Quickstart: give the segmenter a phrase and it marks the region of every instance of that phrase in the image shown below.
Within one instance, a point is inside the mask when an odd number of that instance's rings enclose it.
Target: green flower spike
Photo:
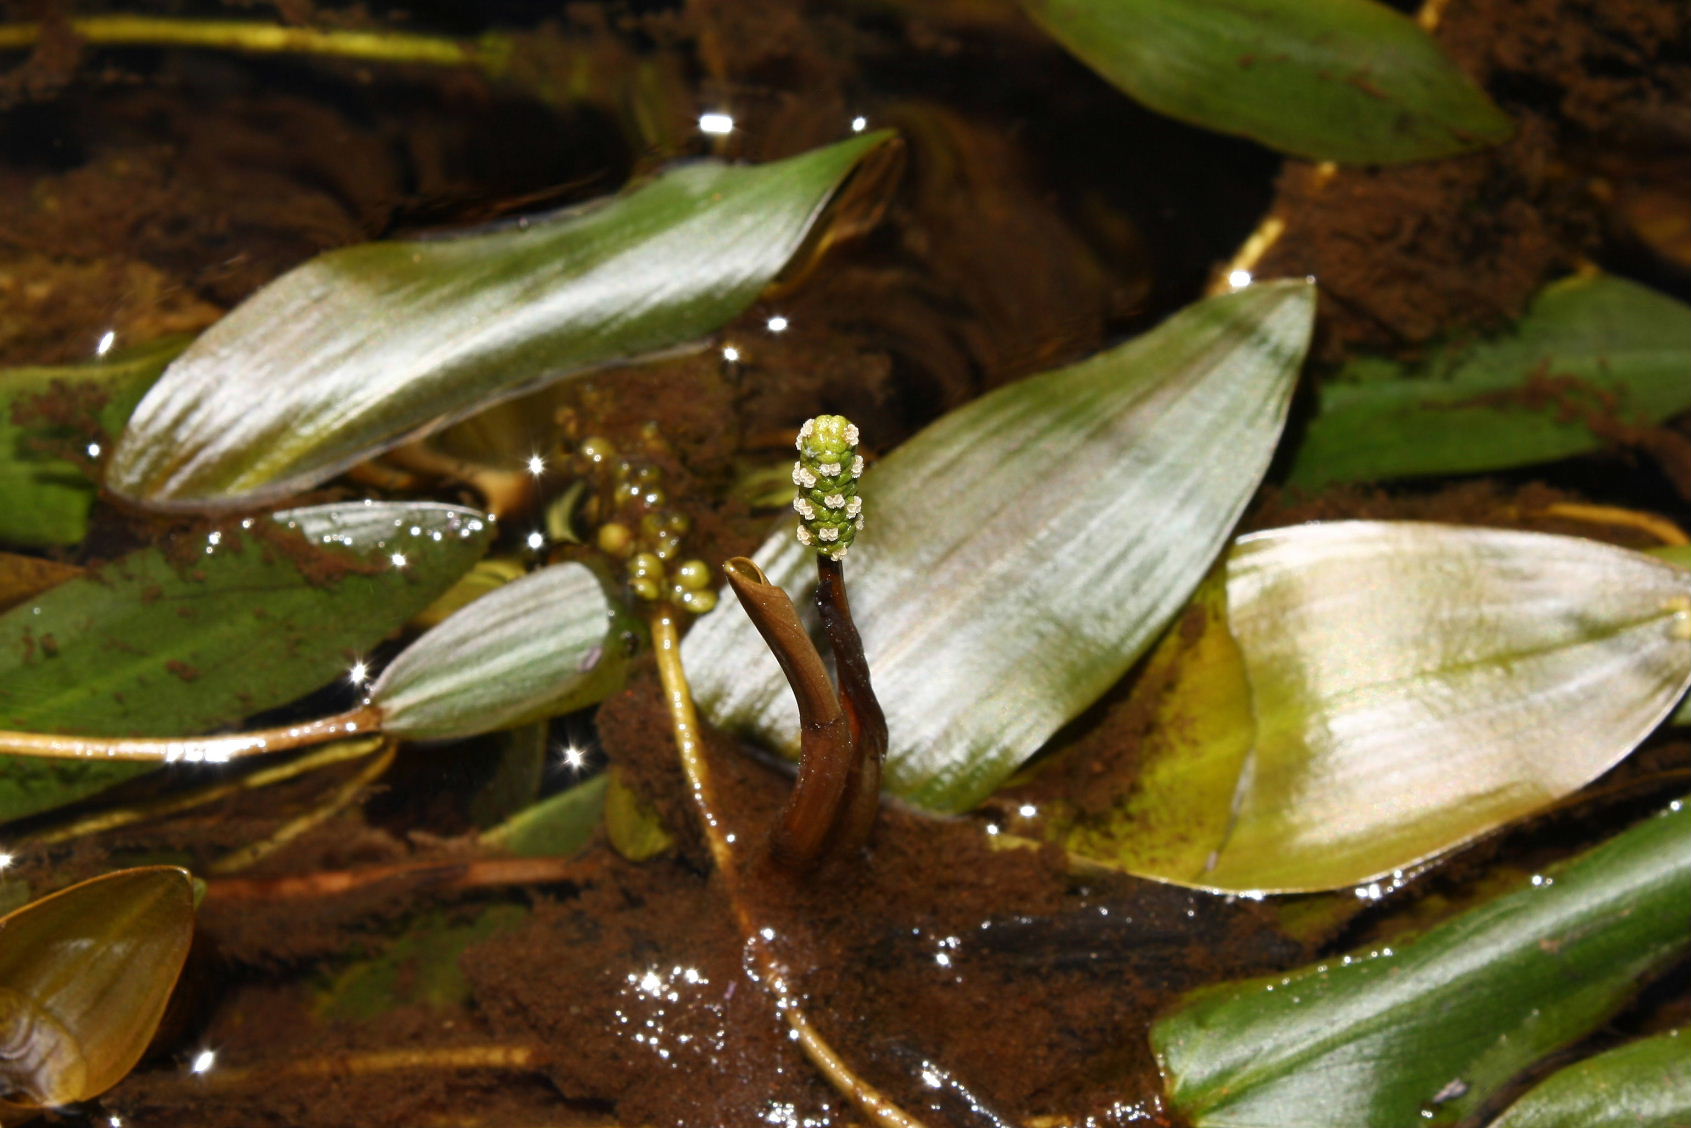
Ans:
[[[862,504],[857,492],[864,461],[857,451],[859,428],[840,415],[821,415],[808,420],[800,429],[796,445],[800,455],[793,471],[793,482],[800,488],[793,504],[801,519],[796,535],[799,541],[833,560],[844,558],[858,531],[863,527]]]

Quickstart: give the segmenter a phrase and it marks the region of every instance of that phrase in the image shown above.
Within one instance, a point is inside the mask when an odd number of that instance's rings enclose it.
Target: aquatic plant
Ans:
[[[815,552],[818,574],[815,604],[839,674],[838,693],[829,681],[824,663],[785,590],[773,585],[753,561],[742,557],[725,562],[724,573],[747,615],[780,664],[798,707],[800,766],[793,790],[770,842],[776,857],[784,864],[800,869],[812,867],[829,854],[858,848],[868,840],[880,804],[881,766],[887,745],[887,723],[871,683],[869,666],[851,613],[842,562],[864,524],[859,486],[865,463],[858,451],[859,429],[843,417],[826,415],[807,420],[799,429],[793,481],[799,491],[792,504],[800,519],[795,534],[799,543]]]
[[[1684,698],[1691,679],[1691,579],[1681,527],[1654,511],[1561,501],[1489,514],[1506,529],[1370,518],[1237,530],[1265,480],[1309,484],[1447,475],[1567,458],[1686,410],[1689,309],[1636,283],[1591,272],[1546,286],[1525,315],[1494,335],[1455,335],[1415,359],[1358,356],[1323,376],[1307,418],[1288,429],[1318,315],[1314,280],[1250,277],[1280,229],[1266,223],[1205,296],[1183,291],[1162,323],[1076,361],[1059,349],[975,374],[995,391],[896,397],[831,378],[826,394],[916,431],[873,460],[874,522],[866,531],[858,428],[839,415],[777,419],[800,453],[790,483],[737,413],[780,374],[741,351],[754,318],[771,352],[787,321],[762,305],[812,284],[819,255],[880,219],[905,143],[862,122],[837,143],[756,165],[698,160],[594,205],[450,238],[373,242],[329,252],[282,275],[204,332],[81,364],[0,371],[0,540],[27,553],[0,554],[0,817],[7,826],[0,965],[7,1118],[100,1096],[142,1057],[188,949],[195,893],[183,869],[124,869],[37,899],[84,868],[186,847],[235,960],[266,968],[329,956],[310,984],[316,1020],[375,1021],[398,1000],[499,1014],[501,1041],[307,1058],[195,1079],[203,1090],[411,1069],[550,1071],[548,1096],[614,1104],[559,1058],[577,1006],[521,997],[459,956],[533,925],[532,889],[590,898],[603,914],[547,950],[545,980],[564,978],[569,946],[621,945],[660,961],[613,985],[616,1059],[685,1052],[659,1038],[710,975],[727,977],[699,1014],[763,1005],[770,1076],[813,1070],[860,1114],[880,1125],[1179,1116],[1194,1126],[1472,1124],[1533,1125],[1587,1113],[1592,1087],[1613,1086],[1613,1107],[1661,1089],[1660,1120],[1686,1116],[1691,1094],[1660,1082],[1674,1031],[1565,1063],[1685,949],[1687,852],[1680,767],[1627,760]],[[1320,159],[1419,161],[1499,142],[1513,125],[1421,26],[1365,0],[1220,6],[1147,0],[1027,1],[1028,13],[1089,66],[1158,112]],[[914,962],[940,976],[993,943],[1032,980],[1095,964],[1119,987],[1123,950],[1209,944],[1243,899],[1286,946],[1159,977],[1161,1018],[1076,1023],[1090,1090],[1005,1113],[938,1047],[852,1027],[864,981]],[[518,64],[529,43],[100,16],[72,24],[90,43],[201,43],[468,68],[556,99],[568,81]],[[330,926],[301,953],[243,952],[230,917],[276,915],[363,889],[424,895],[369,953]],[[1614,812],[1528,873],[1506,858],[1488,885],[1464,888],[1445,858],[1567,807],[1614,802]],[[315,861],[378,786],[460,820],[404,829],[416,854],[326,871]],[[956,886],[989,886],[995,859],[1073,875],[1061,911],[1006,903],[944,936],[926,931]],[[786,512],[758,550],[721,566],[746,615],[721,610],[707,548],[751,545],[744,505]],[[677,389],[717,396],[665,426],[631,424],[629,402]],[[619,931],[619,916],[673,899],[690,936]],[[171,823],[226,809],[259,830],[241,843]],[[642,695],[655,666],[671,748],[658,757]],[[827,931],[858,911],[885,926],[862,948]],[[710,969],[666,960],[696,934],[717,944]],[[914,891],[875,883],[915,858],[935,879]],[[1160,896],[1185,899],[1156,927],[1134,917]],[[1566,534],[1617,528],[1653,553]],[[1132,891],[1137,901],[1086,900],[1090,887]],[[34,41],[40,29],[12,26],[0,46]],[[1131,1064],[1144,1032],[1157,1068]]]

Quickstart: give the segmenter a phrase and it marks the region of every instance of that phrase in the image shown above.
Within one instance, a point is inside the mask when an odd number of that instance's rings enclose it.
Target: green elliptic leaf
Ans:
[[[1550,1053],[1585,1036],[1626,1002],[1645,978],[1685,952],[1691,932],[1691,812],[1678,800],[1671,807],[1525,886],[1404,942],[1344,956],[1298,971],[1200,990],[1150,1031],[1172,1105],[1193,1128],[1384,1128],[1465,1123],[1512,1077]]]
[[[1644,1038],[1561,1069],[1526,1093],[1490,1124],[1490,1128],[1685,1128],[1691,1121],[1691,1045],[1680,1029]]]
[[[91,472],[102,445],[121,432],[134,407],[170,361],[188,345],[189,337],[170,337],[84,364],[0,370],[0,542],[34,547],[77,544],[84,538],[96,488]]]
[[[1606,772],[1659,724],[1691,682],[1691,574],[1641,554],[1578,538],[1418,523],[1336,522],[1268,531],[1237,540],[1225,564],[1225,589],[1211,584],[1195,607],[1205,627],[1170,636],[1153,661],[1174,666],[1173,686],[1163,694],[1135,790],[1115,814],[1052,827],[1070,850],[1147,876],[1220,891],[1315,891],[1369,882],[1541,808]]]
[[[354,503],[282,511],[138,551],[57,586],[0,616],[0,729],[102,736],[170,736],[204,732],[293,699],[344,674],[354,656],[385,638],[465,573],[485,549],[492,530],[476,511],[436,503]],[[0,822],[59,805],[146,770],[146,764],[90,764],[0,756]]]
[[[1156,111],[1208,129],[1242,135],[1293,155],[1352,163],[1380,163],[1425,160],[1473,150],[1508,138],[1514,125],[1417,24],[1373,0],[1022,0],[1023,6],[1044,29],[1104,78]]]
[[[371,701],[383,711],[382,731],[409,739],[453,739],[511,727],[594,704],[620,688],[625,675],[632,624],[625,608],[607,594],[598,577],[585,565],[568,563],[549,567],[491,591],[430,630],[398,656],[372,686]]]
[[[1133,663],[1192,591],[1258,484],[1283,427],[1288,398],[1308,344],[1315,294],[1306,282],[1276,282],[1201,302],[1128,344],[1076,365],[1009,385],[940,419],[867,472],[861,485],[867,524],[845,565],[851,601],[889,727],[888,786],[925,807],[955,812],[981,801],[1062,725],[1088,706]],[[703,619],[686,638],[682,654],[700,705],[713,722],[793,753],[798,743],[797,709],[778,668],[746,616],[727,607]],[[797,543],[789,521],[757,553],[758,564],[803,607],[815,585],[814,554]]]
[[[399,442],[501,400],[580,371],[693,342],[744,311],[801,246],[826,203],[853,168],[892,137],[879,131],[771,164],[741,167],[706,161],[680,167],[613,201],[489,233],[422,241],[365,244],[325,254],[268,285],[202,335],[141,402],[111,461],[106,485],[115,492],[156,508],[223,509],[286,497]]]
[[[564,856],[575,853],[588,843],[602,819],[609,775],[601,774],[532,805],[481,835],[481,841],[523,857]]]
[[[158,1026],[191,944],[194,915],[194,892],[189,873],[176,867],[159,866],[119,871],[73,886],[15,911],[0,921],[0,1011],[6,1020],[6,1052],[0,1059],[0,1085],[10,1101],[53,1107],[93,1098],[120,1081],[139,1059]]]
[[[1319,407],[1304,436],[1289,475],[1289,484],[1312,489],[1336,481],[1368,481],[1415,475],[1467,473],[1531,464],[1591,452],[1623,438],[1627,428],[1660,421],[1691,408],[1691,307],[1635,283],[1608,276],[1566,278],[1542,291],[1522,319],[1508,333],[1478,342],[1446,345],[1418,364],[1407,365],[1381,359],[1356,359],[1322,385]]]

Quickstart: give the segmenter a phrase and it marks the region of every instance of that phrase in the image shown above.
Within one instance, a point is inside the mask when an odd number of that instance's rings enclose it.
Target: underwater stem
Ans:
[[[137,823],[167,817],[238,793],[290,780],[313,770],[369,755],[379,747],[382,738],[367,736],[329,744],[285,763],[254,771],[240,779],[227,780],[158,799],[97,812],[63,823],[50,823],[42,832],[29,834],[24,841],[33,846],[46,845],[101,833]]]
[[[190,19],[131,15],[108,15],[70,19],[69,30],[79,39],[98,46],[164,46],[197,47],[268,54],[293,53],[335,56],[382,62],[481,67],[495,71],[503,60],[486,44],[475,46],[445,37],[387,31],[378,32],[276,25],[250,21]],[[0,24],[0,50],[32,47],[42,35],[40,23]]]
[[[734,888],[738,877],[731,846],[716,814],[710,790],[709,770],[698,735],[698,723],[690,689],[680,658],[680,640],[673,611],[659,603],[652,608],[650,624],[658,671],[664,690],[681,763],[691,789],[718,872],[725,881],[741,935],[747,938],[747,959],[759,982],[776,999],[777,1007],[809,1061],[878,1128],[925,1128],[925,1124],[908,1114],[857,1074],[812,1025],[798,999],[788,989],[784,972]]]
[[[233,873],[252,865],[351,806],[371,784],[391,766],[397,752],[398,742],[389,737],[379,746],[380,751],[351,778],[342,783],[328,800],[287,822],[265,838],[247,845],[208,864],[205,871],[215,874]]]
[[[239,733],[190,737],[143,737],[113,738],[0,731],[0,753],[80,760],[219,763],[247,756],[314,745],[379,731],[383,714],[376,707],[367,705],[341,714],[304,723]]]

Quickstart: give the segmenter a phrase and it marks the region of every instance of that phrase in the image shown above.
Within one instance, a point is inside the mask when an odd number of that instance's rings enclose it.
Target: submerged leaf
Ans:
[[[1309,338],[1315,290],[1301,281],[1260,285],[1195,305],[1127,345],[1076,365],[1009,385],[943,418],[887,457],[865,480],[869,526],[846,563],[851,600],[889,728],[888,785],[930,809],[962,810],[982,800],[1055,731],[1091,703],[1127,669],[1184,601],[1220,547],[1267,466]],[[718,612],[701,621],[684,641],[683,656],[699,702],[712,721],[793,753],[799,738],[796,708],[778,667],[745,615]],[[784,524],[756,555],[760,566],[802,604],[815,584],[814,560]]]
[[[271,283],[203,334],[142,402],[111,461],[107,484],[114,492],[157,508],[226,509],[289,496],[407,438],[568,374],[695,341],[743,312],[803,244],[815,220],[844,178],[892,135],[881,131],[766,165],[739,167],[704,161],[677,168],[632,192],[595,206],[489,233],[421,241],[366,244],[325,254]]]
[[[85,364],[0,370],[0,541],[33,547],[76,544],[84,539],[96,488],[91,472],[100,457],[100,445],[119,434],[137,403],[167,365],[188,346],[188,337],[169,337]]]
[[[119,871],[70,887],[17,910],[0,921],[0,1045],[0,1088],[10,1100],[55,1107],[95,1097],[121,1080],[141,1056],[158,1025],[190,946],[194,915],[193,885],[186,870],[160,866]]]
[[[527,909],[513,904],[494,904],[472,920],[459,922],[441,912],[428,913],[408,925],[403,932],[370,956],[350,962],[335,973],[318,996],[314,1008],[318,1015],[333,1020],[367,1022],[402,1006],[448,1008],[467,1004],[471,995],[470,985],[460,968],[460,957],[472,946],[520,927],[530,918]]]
[[[631,630],[626,610],[608,596],[599,579],[583,564],[567,563],[546,568],[493,590],[447,618],[401,653],[372,686],[371,701],[382,711],[384,732],[410,739],[453,739],[510,727],[595,704],[621,686],[629,651],[623,637]]]
[[[1508,895],[1457,916],[1416,938],[1291,972],[1200,990],[1150,1032],[1172,1104],[1194,1128],[1355,1128],[1359,1126],[1452,1125],[1471,1117],[1514,1076],[1544,1056],[1592,1031],[1631,997],[1641,981],[1685,951],[1691,927],[1691,900],[1683,895],[1691,874],[1691,811],[1679,803]]]
[[[607,774],[609,783],[604,796],[603,815],[607,837],[614,850],[630,861],[643,861],[669,850],[676,841],[658,813],[627,781],[614,764]]]
[[[1641,554],[1578,538],[1480,528],[1361,521],[1306,525],[1241,537],[1225,562],[1225,594],[1216,584],[1193,612],[1203,620],[1165,642],[1155,661],[1176,666],[1173,685],[1162,695],[1135,789],[1118,812],[1058,830],[1069,849],[1159,879],[1232,892],[1316,890],[1368,882],[1545,806],[1611,768],[1660,722],[1691,682],[1691,574]]]
[[[1402,162],[1448,156],[1499,142],[1512,134],[1512,122],[1414,21],[1373,0],[1228,0],[1224,3],[1183,0],[1021,0],[1034,19],[1081,60],[1119,88],[1158,112],[1202,127],[1245,136],[1296,156],[1353,163]]]
[[[1671,1031],[1639,1040],[1560,1069],[1512,1104],[1488,1128],[1685,1128],[1691,1121],[1691,1049],[1682,1030]]]
[[[1413,366],[1381,359],[1357,359],[1322,386],[1318,411],[1309,423],[1289,475],[1289,484],[1313,489],[1334,481],[1370,481],[1414,475],[1465,473],[1524,465],[1590,452],[1627,438],[1630,430],[1691,409],[1691,307],[1625,279],[1599,276],[1566,278],[1542,291],[1522,319],[1506,333],[1477,343],[1448,345]]]
[[[474,510],[431,503],[347,503],[280,512],[216,532],[185,535],[163,546],[141,550],[53,588],[0,616],[0,729],[99,736],[198,734],[286,702],[345,674],[353,656],[378,643],[453,583],[483,553],[491,530]],[[73,800],[145,769],[147,764],[44,764],[21,757],[0,757],[0,822]]]
[[[532,805],[481,835],[482,843],[503,848],[518,857],[569,856],[586,845],[601,821],[609,775],[601,774]]]

